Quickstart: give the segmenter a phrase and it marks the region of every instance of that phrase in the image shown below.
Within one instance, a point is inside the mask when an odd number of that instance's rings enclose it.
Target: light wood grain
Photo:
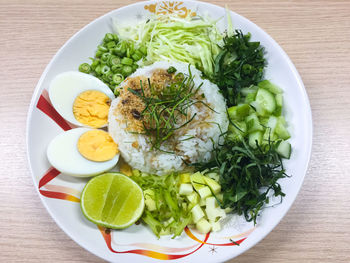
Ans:
[[[350,106],[350,1],[246,1],[240,0],[229,2],[219,0],[210,2],[223,6],[227,3],[230,8],[259,25],[276,40],[289,55],[302,77],[310,99],[313,115],[314,131],[313,152],[308,172],[302,189],[291,209],[283,220],[263,241],[247,252],[231,262],[350,262]],[[27,165],[25,139],[27,109],[36,84],[45,67],[57,50],[77,31],[89,22],[111,10],[135,1],[106,0],[100,2],[89,0],[65,1],[51,1],[0,0],[0,124],[0,262],[103,262],[76,244],[60,230],[50,217],[41,203],[32,182]]]

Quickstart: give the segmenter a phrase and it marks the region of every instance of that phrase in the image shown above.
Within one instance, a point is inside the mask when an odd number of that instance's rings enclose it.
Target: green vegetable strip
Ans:
[[[157,208],[153,211],[149,211],[146,205],[145,211],[142,217],[143,222],[149,226],[158,238],[162,233],[173,234],[173,238],[180,235],[184,229],[191,221],[191,214],[190,210],[183,209],[182,203],[186,203],[188,207],[189,201],[184,197],[179,195],[179,176],[175,173],[164,176],[160,176],[147,174],[146,176],[140,176],[139,173],[133,173],[136,174],[131,177],[144,191],[151,190],[155,193],[153,199]],[[145,196],[146,201],[149,196]]]

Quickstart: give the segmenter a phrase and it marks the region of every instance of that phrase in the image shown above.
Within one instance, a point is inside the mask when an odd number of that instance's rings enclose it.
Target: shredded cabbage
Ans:
[[[114,21],[114,26],[121,38],[135,40],[137,45],[147,47],[147,56],[143,63],[146,64],[161,60],[184,62],[189,63],[194,65],[208,76],[212,76],[214,67],[214,59],[220,51],[219,43],[222,43],[223,37],[216,25],[217,21],[214,21],[209,18],[199,17],[194,17],[180,18],[174,15],[157,15],[146,21],[139,23],[134,26],[125,27],[118,25],[117,21]]]

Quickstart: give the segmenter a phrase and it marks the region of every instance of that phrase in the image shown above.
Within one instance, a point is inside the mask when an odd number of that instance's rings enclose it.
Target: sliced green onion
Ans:
[[[131,66],[125,65],[127,66],[124,66],[122,70],[122,74],[126,77],[130,75],[133,71],[133,68]]]
[[[124,80],[124,76],[122,74],[116,73],[118,74],[114,74],[112,78],[113,82],[118,85],[119,84]]]
[[[79,71],[85,73],[89,74],[91,71],[91,67],[88,63],[84,63],[79,66]]]
[[[139,66],[135,63],[132,65],[133,72],[137,70]]]
[[[104,53],[101,57],[101,59],[103,62],[107,62],[111,54],[109,53]]]
[[[92,60],[91,69],[93,70],[97,69],[96,68],[100,63],[98,59],[94,59]]]
[[[121,64],[131,66],[133,63],[133,59],[126,57],[125,57],[121,60]]]
[[[102,45],[99,45],[98,48],[99,51],[106,52],[108,51],[108,49]]]
[[[113,65],[112,68],[111,67],[113,73],[121,73],[123,68],[123,65],[119,64],[117,65]]]
[[[100,58],[102,56],[103,52],[99,50],[97,50],[95,54],[96,59],[97,58]]]
[[[115,48],[113,50],[114,54],[116,54],[116,55],[121,57],[125,55],[126,53],[126,42],[124,41],[120,41],[122,42],[119,42]]]
[[[143,55],[139,50],[136,50],[134,54],[131,56],[134,61],[137,61],[141,59]]]
[[[95,70],[95,72],[98,74],[96,75],[101,75],[102,73],[102,66],[100,65],[98,65]]]
[[[104,42],[109,42],[115,40],[114,37],[115,36],[111,33],[107,33],[104,38]]]
[[[109,67],[106,65],[101,68],[101,73],[105,75],[106,74],[110,71],[110,67]]]
[[[116,45],[117,44],[113,41],[109,42],[108,41],[107,45],[106,45],[109,50],[115,47]]]
[[[121,59],[119,57],[115,56],[111,56],[108,61],[108,63],[110,66],[117,65],[121,63]]]

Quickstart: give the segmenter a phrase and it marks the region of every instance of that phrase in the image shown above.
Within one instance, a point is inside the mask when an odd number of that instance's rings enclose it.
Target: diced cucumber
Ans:
[[[220,193],[216,195],[217,199],[221,202],[223,201],[223,193]]]
[[[234,122],[234,126],[233,124],[229,124],[228,130],[232,133],[237,133],[244,134],[247,130],[247,124],[245,122],[241,121],[239,122]]]
[[[191,211],[194,224],[195,223],[197,223],[200,219],[204,217],[205,215],[202,209],[199,205],[198,203],[197,205],[193,207]]]
[[[219,193],[221,191],[221,187],[219,183],[218,183],[214,180],[206,176],[203,176],[204,179],[206,183],[212,191],[215,194]]]
[[[254,113],[246,117],[246,121],[245,119],[247,125],[247,129],[248,133],[251,133],[257,131],[263,131],[263,126],[260,124],[258,116]]]
[[[206,208],[216,208],[217,206],[217,202],[215,198],[216,197],[208,197],[208,199],[207,197],[205,201],[206,203]]]
[[[216,221],[218,222],[210,222],[212,229],[213,232],[217,232],[221,230],[221,225],[220,221]]]
[[[214,207],[208,207],[208,205],[205,209],[205,211],[207,218],[211,221],[215,221],[218,216],[218,208]]]
[[[205,186],[197,190],[198,193],[202,199],[208,198],[207,197],[212,195],[211,192],[210,188],[207,186]]]
[[[247,94],[244,101],[246,104],[250,104],[252,102],[256,99],[256,96],[257,92],[255,90],[255,92]]]
[[[276,85],[267,80],[264,80],[258,83],[258,85],[259,88],[262,88],[272,93],[276,94],[283,93],[282,89],[281,89]]]
[[[250,106],[247,104],[239,104],[241,105],[233,106],[229,108],[228,109],[229,118],[232,120],[238,120],[238,121],[242,120],[248,115],[250,110]]]
[[[276,94],[275,97],[277,107],[278,106],[282,107],[283,105],[283,94]]]
[[[260,106],[256,109],[259,115],[265,116],[274,112],[276,108],[276,105],[275,96],[270,92],[265,89],[260,88],[257,93],[255,102]]]
[[[193,192],[193,188],[191,184],[187,183],[184,183],[180,185],[179,190],[179,194],[182,195],[189,195]]]
[[[219,174],[214,172],[210,172],[212,173],[206,173],[205,176],[210,178],[216,181],[217,183],[219,180]]]
[[[289,142],[282,140],[277,147],[276,150],[279,155],[284,158],[289,159],[291,154],[291,144]]]
[[[291,137],[290,134],[285,126],[282,122],[278,121],[275,129],[275,133],[278,137],[279,138],[285,140],[289,139]]]
[[[251,85],[250,87],[242,88],[240,91],[243,96],[247,96],[249,94],[256,93],[257,89],[258,91],[258,86]]]
[[[257,148],[256,143],[258,143],[258,145],[261,145],[262,141],[262,133],[261,131],[257,131],[249,134],[249,139],[248,137],[249,145],[253,148]]]
[[[198,204],[200,199],[199,195],[195,192],[190,193],[192,194],[186,196],[186,197],[190,203],[197,204]]]
[[[228,128],[229,132],[227,138],[231,141],[241,141],[245,135],[246,134],[247,126],[245,122],[235,122],[236,127],[230,123]]]
[[[190,174],[190,178],[192,185],[197,192],[198,192],[198,190],[204,187],[206,183],[205,182],[201,173],[199,172],[197,172],[195,173],[191,175]]]
[[[283,95],[281,94],[277,94],[275,95],[276,103],[276,107],[274,115],[276,116],[280,116],[282,113],[283,99]]]
[[[275,135],[275,131],[278,120],[277,117],[273,116],[270,116],[266,125],[267,128],[266,129],[263,136],[263,143],[268,143],[270,141],[274,141],[277,137]]]
[[[180,175],[180,182],[181,184],[186,183],[191,183],[190,176],[192,174],[188,173],[183,173],[181,174]]]
[[[225,213],[229,213],[232,212],[233,209],[230,207],[228,207],[224,209]]]
[[[199,232],[203,234],[205,234],[209,233],[211,229],[211,224],[205,219],[204,218],[200,219],[196,224],[196,227]]]
[[[199,204],[201,207],[205,207],[206,205],[206,199],[200,198]]]

